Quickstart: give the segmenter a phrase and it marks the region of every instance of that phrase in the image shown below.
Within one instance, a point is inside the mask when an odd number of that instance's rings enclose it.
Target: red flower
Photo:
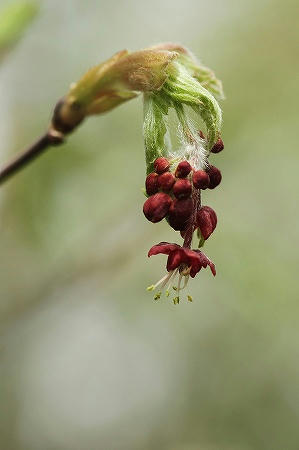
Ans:
[[[186,276],[190,274],[193,279],[203,266],[205,268],[209,266],[214,277],[216,273],[215,265],[209,260],[205,254],[198,250],[191,250],[191,249],[182,247],[177,244],[173,244],[165,242],[161,242],[150,249],[148,253],[149,257],[153,255],[160,254],[164,254],[168,255],[167,264],[167,271],[170,272],[179,269],[180,273]]]
[[[194,232],[198,228],[199,246],[211,235],[217,225],[217,217],[213,209],[207,206],[201,206],[201,190],[208,188],[213,189],[221,182],[221,172],[215,166],[207,166],[196,159],[193,154],[192,165],[186,160],[179,162],[162,157],[157,158],[154,164],[155,171],[146,177],[146,190],[149,197],[144,204],[143,211],[147,219],[155,224],[165,218],[169,225],[176,231],[180,231],[184,240],[183,247],[175,243],[162,242],[152,247],[148,252],[148,256],[163,254],[167,255],[166,274],[156,283],[148,287],[149,291],[157,290],[153,298],[157,300],[161,297],[163,289],[168,298],[173,289],[176,293],[173,301],[176,305],[180,300],[180,292],[187,286],[189,278],[194,278],[201,269],[209,266],[212,273],[215,277],[216,273],[215,266],[209,258],[198,249],[190,249]],[[224,144],[218,140],[212,151],[220,151]],[[192,297],[188,295],[188,300],[192,302]],[[195,170],[200,166],[200,170]]]

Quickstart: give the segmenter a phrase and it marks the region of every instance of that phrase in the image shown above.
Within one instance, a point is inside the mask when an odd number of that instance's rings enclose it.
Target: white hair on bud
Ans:
[[[205,170],[209,165],[208,161],[208,157],[209,153],[206,147],[206,140],[200,137],[198,126],[191,118],[184,113],[185,122],[184,124],[180,123],[177,124],[177,133],[180,143],[180,148],[174,152],[170,152],[170,156],[177,161],[176,162],[180,161],[187,160],[195,170]]]

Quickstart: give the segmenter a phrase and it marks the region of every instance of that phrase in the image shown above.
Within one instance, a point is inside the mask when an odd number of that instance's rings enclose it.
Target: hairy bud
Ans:
[[[193,203],[191,197],[186,199],[180,199],[182,200],[175,199],[172,204],[169,210],[168,221],[169,225],[176,231],[181,231],[185,229],[188,223],[188,221],[192,213],[193,207]]]
[[[158,174],[153,172],[154,173],[150,173],[146,178],[145,185],[147,194],[150,195],[152,195],[158,192]]]
[[[170,207],[172,203],[172,200],[170,196],[164,193],[157,193],[147,199],[143,207],[143,211],[146,218],[151,222],[156,223],[162,220],[168,213]]]
[[[210,179],[209,189],[213,189],[219,185],[222,179],[222,175],[220,170],[214,166],[210,166],[207,171],[208,175],[209,175]]]
[[[190,196],[192,191],[192,187],[190,181],[186,179],[178,179],[175,183],[173,187],[173,193],[175,197],[179,199],[182,198],[186,198]]]
[[[212,233],[216,227],[217,223],[217,216],[214,210],[208,206],[203,206],[199,211],[197,215],[197,224],[201,232],[202,237],[203,237],[206,241],[208,238]]]
[[[198,170],[193,173],[192,180],[193,184],[196,189],[203,189],[203,190],[209,187],[210,181],[209,175],[203,170]]]
[[[158,187],[165,191],[170,191],[172,188],[175,182],[175,178],[173,174],[170,172],[165,172],[158,176]]]
[[[214,145],[211,150],[212,153],[217,153],[221,152],[224,148],[224,144],[221,138],[218,138],[218,139]]]
[[[175,176],[178,178],[184,178],[188,176],[192,169],[192,168],[188,161],[183,161],[179,163],[175,172]]]
[[[154,163],[154,167],[157,173],[160,174],[169,170],[170,164],[168,160],[167,159],[163,157],[160,157],[156,159]]]

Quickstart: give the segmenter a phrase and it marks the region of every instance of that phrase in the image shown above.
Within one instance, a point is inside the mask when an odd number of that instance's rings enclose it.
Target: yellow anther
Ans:
[[[177,303],[178,305],[180,300],[178,296],[173,298],[173,302],[176,306]]]

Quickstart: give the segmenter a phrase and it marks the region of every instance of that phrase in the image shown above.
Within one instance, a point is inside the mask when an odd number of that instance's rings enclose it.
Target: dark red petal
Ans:
[[[184,249],[185,255],[187,256],[188,260],[187,264],[188,264],[189,268],[191,266],[190,275],[193,279],[197,273],[201,270],[202,264],[201,259],[199,254],[193,250],[188,249]]]
[[[214,276],[216,275],[216,270],[215,266],[212,262],[205,254],[198,250],[195,251],[199,254],[201,261],[202,265],[205,269],[208,265],[210,267],[211,271]]]
[[[159,242],[161,243],[155,245],[150,249],[148,253],[148,257],[159,254],[164,254],[168,255],[173,251],[180,248],[180,246],[174,243],[163,242]]]
[[[148,198],[144,204],[143,209],[144,214],[147,219],[152,222],[156,223],[162,220],[168,213],[170,207],[172,203],[172,199],[169,195],[160,192]]]
[[[217,222],[217,217],[216,213],[211,207],[207,206],[203,206],[204,209],[205,207],[205,210],[209,212],[212,223],[214,227],[215,228],[216,228]]]
[[[205,267],[209,266],[211,271],[214,276],[216,275],[216,270],[215,266],[209,258],[203,253],[199,250],[195,249],[193,250],[189,250],[189,252],[192,252],[197,254],[199,258],[200,262],[200,267],[198,270],[198,264],[196,259],[193,259],[193,265],[191,265],[190,275],[193,279],[195,276],[201,268],[202,267],[207,268]]]
[[[198,212],[197,217],[197,225],[200,229],[202,236],[206,241],[213,232],[216,226],[217,222],[217,217],[215,211],[211,208],[207,206],[203,206]]]
[[[175,270],[175,269],[179,267],[179,266],[183,261],[184,257],[184,253],[182,250],[182,248],[177,248],[179,249],[174,250],[171,252],[170,253],[167,260],[167,271]]]
[[[214,264],[214,262],[213,264],[210,260],[209,264],[211,271],[214,277],[215,275],[216,277],[216,268]]]

